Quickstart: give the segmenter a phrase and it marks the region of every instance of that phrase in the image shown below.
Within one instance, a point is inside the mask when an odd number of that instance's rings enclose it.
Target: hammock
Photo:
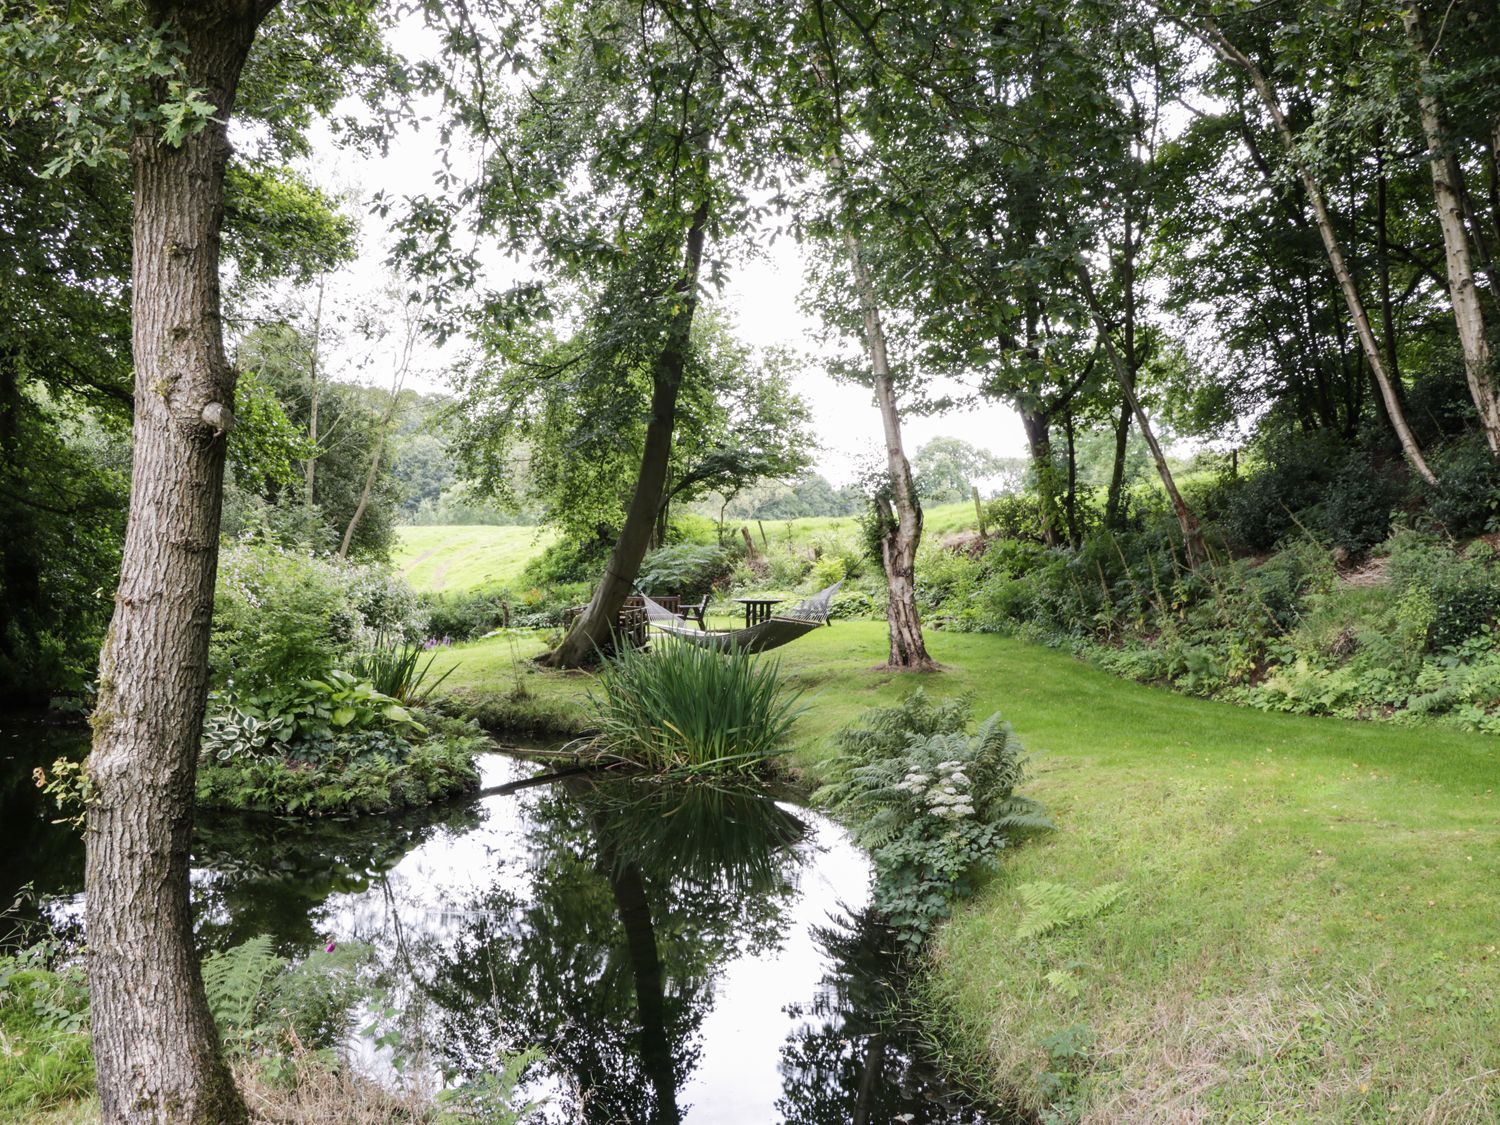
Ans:
[[[660,631],[697,646],[722,651],[736,650],[756,653],[779,647],[827,624],[832,600],[842,582],[837,582],[815,595],[765,621],[741,629],[722,631],[700,631],[686,619],[672,612],[648,597],[643,598],[649,624]]]

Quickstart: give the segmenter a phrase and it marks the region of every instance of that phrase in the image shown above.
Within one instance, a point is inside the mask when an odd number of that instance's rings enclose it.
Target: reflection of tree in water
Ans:
[[[960,1125],[972,1122],[998,1123],[1014,1119],[982,1111],[952,1086],[926,1050],[915,1025],[901,1017],[906,980],[900,946],[893,931],[868,911],[814,931],[833,965],[816,1000],[789,1008],[789,1015],[804,1022],[782,1048],[783,1092],[776,1107],[786,1125],[882,1125],[895,1120],[921,1125]]]
[[[573,784],[538,801],[530,830],[530,892],[525,900],[498,888],[470,905],[473,912],[452,949],[437,955],[430,990],[441,1012],[438,1048],[473,1072],[493,1067],[498,1054],[539,1045],[567,1095],[547,1107],[555,1121],[671,1125],[681,1119],[676,1093],[695,1065],[701,1048],[694,1040],[712,1001],[712,979],[718,967],[738,955],[776,948],[804,824],[763,794],[640,781]]]
[[[367,817],[349,821],[291,821],[262,816],[199,812],[193,850],[193,894],[200,948],[221,949],[267,933],[281,954],[299,956],[325,939],[327,902],[334,894],[357,894],[373,887],[410,852],[442,830],[463,834],[479,825],[483,812],[472,804],[431,807],[398,816]]]

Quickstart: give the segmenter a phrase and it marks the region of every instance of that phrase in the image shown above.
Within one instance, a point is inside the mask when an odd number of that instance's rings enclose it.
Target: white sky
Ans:
[[[757,348],[785,347],[810,359],[797,381],[797,389],[813,407],[815,430],[824,449],[815,457],[815,468],[837,485],[851,481],[858,463],[882,448],[880,419],[869,391],[829,378],[822,362],[816,323],[798,307],[804,272],[802,253],[793,239],[779,238],[762,256],[737,266],[717,303],[732,316],[738,336]],[[305,171],[325,190],[351,193],[366,201],[378,190],[397,197],[431,191],[440,165],[435,130],[402,133],[392,144],[388,156],[368,159],[337,147],[326,129],[314,141],[314,157]],[[1024,454],[1024,437],[1018,416],[1007,406],[989,403],[977,409],[903,420],[908,457],[934,436],[955,436],[1003,457]],[[363,228],[360,257],[342,278],[331,284],[351,317],[364,300],[388,284],[385,263],[390,233],[384,222],[361,207]],[[448,390],[444,369],[461,353],[462,344],[451,344],[440,353],[430,349],[420,359],[406,385],[419,390]],[[493,281],[502,281],[518,269],[495,253],[487,258]],[[357,365],[366,368],[361,378],[384,383],[380,362],[359,364],[334,362],[353,374]]]

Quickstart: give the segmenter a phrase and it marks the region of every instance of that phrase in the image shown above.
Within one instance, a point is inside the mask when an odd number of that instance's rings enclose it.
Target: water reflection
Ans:
[[[867,916],[869,861],[831,821],[767,792],[574,777],[543,786],[398,817],[314,823],[221,815],[199,819],[192,878],[199,939],[204,948],[221,948],[265,932],[284,955],[301,955],[331,940],[369,942],[385,984],[409,1011],[408,1043],[425,1042],[436,1068],[455,1081],[498,1069],[505,1056],[535,1046],[545,1054],[526,1075],[525,1093],[547,1098],[542,1121],[640,1125],[886,1122],[959,1123],[987,1120],[943,1084],[913,1028],[890,1016],[900,985],[896,950],[883,929]],[[0,823],[0,848],[20,880],[33,879],[53,894],[53,912],[78,913],[82,855],[75,834],[45,826],[32,790],[28,814]],[[529,778],[539,767],[495,754],[484,765],[487,787]],[[367,1044],[355,1043],[359,1064],[377,1075],[390,1061]]]
[[[986,1117],[938,1071],[918,1029],[904,1012],[906,962],[894,933],[869,911],[846,915],[815,931],[817,940],[829,957],[830,969],[815,1000],[787,1009],[803,1023],[782,1048],[783,1095],[776,1101],[780,1119],[790,1125],[871,1125],[899,1120],[913,1124],[986,1121]]]
[[[538,1044],[549,1056],[554,1097],[548,1121],[675,1123],[683,1119],[682,1087],[704,1059],[702,1024],[715,1002],[715,982],[729,962],[773,955],[782,945],[782,919],[807,853],[795,847],[808,836],[806,823],[766,795],[700,786],[666,786],[648,782],[570,783],[537,801],[527,835],[531,894],[523,898],[500,886],[471,901],[472,914],[447,953],[434,956],[430,993],[443,1013],[440,1036],[445,1051],[471,1069],[484,1069],[498,1053]]]

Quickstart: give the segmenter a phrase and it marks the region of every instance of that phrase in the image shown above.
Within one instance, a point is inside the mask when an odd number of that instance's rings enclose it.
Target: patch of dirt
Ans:
[[[1363,563],[1340,572],[1339,579],[1348,586],[1369,587],[1385,584],[1387,580],[1388,558],[1383,556],[1366,559]]]
[[[987,544],[987,540],[975,530],[965,530],[948,535],[939,541],[940,548],[954,554],[962,554],[974,558],[982,555]]]

